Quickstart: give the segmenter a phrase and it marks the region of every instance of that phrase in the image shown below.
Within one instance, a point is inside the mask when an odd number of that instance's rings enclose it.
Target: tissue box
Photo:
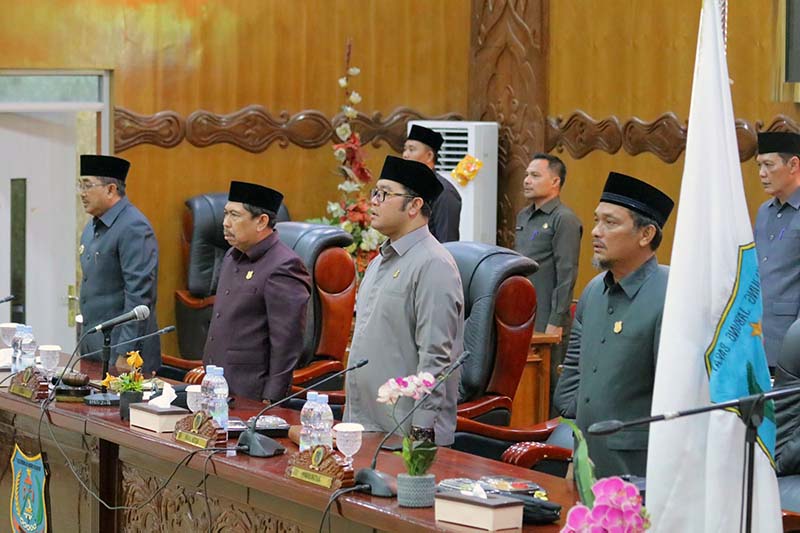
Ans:
[[[495,531],[507,529],[522,528],[523,502],[517,499],[491,494],[485,499],[479,497],[464,495],[458,492],[441,492],[436,494],[435,501],[435,519],[439,521],[465,525],[475,528],[491,531]]]
[[[173,432],[177,421],[189,414],[190,410],[174,406],[163,408],[152,405],[146,403],[135,403],[130,405],[130,425],[160,433],[169,433]]]

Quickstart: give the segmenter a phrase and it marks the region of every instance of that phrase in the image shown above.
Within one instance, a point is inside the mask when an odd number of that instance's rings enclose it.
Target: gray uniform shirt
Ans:
[[[401,377],[425,371],[437,376],[462,353],[464,313],[461,278],[454,259],[430,233],[426,225],[393,242],[386,241],[381,247],[380,254],[368,266],[357,295],[356,322],[350,353],[350,362],[365,358],[369,359],[368,365],[349,374],[346,383],[347,404],[344,420],[362,423],[367,431],[391,431],[395,425],[392,415],[392,406],[376,402],[378,388],[390,378]],[[438,388],[414,414],[405,427],[407,432],[410,425],[435,428],[436,444],[449,445],[453,443],[460,372],[456,371],[447,382]],[[413,400],[401,397],[394,415],[398,421],[413,407]]]
[[[635,271],[616,283],[610,273],[597,275],[587,286],[579,300],[563,371],[554,396],[555,405],[564,417],[575,418],[587,441],[591,458],[595,465],[597,477],[626,474],[645,476],[649,430],[647,426],[627,428],[609,436],[591,436],[586,429],[593,423],[609,419],[629,420],[650,415],[657,354],[669,268],[659,265],[654,256]]]
[[[762,289],[763,311],[763,337],[768,364],[774,367],[778,359],[784,337],[790,325],[797,319],[800,306],[800,217],[798,213],[800,206],[800,189],[797,189],[783,205],[775,197],[761,205],[756,218],[754,238],[759,258],[759,271]]]
[[[535,331],[545,332],[547,324],[564,327],[571,323],[570,308],[575,284],[578,273],[578,263],[582,233],[582,224],[573,211],[560,202],[559,198],[554,198],[537,209],[532,205],[521,210],[517,216],[515,250],[519,253],[536,261],[539,265],[539,269],[529,277],[537,292],[537,315],[535,321]]]

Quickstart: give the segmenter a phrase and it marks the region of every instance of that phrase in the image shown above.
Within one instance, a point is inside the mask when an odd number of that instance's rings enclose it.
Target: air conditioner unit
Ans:
[[[498,145],[498,124],[493,122],[437,121],[416,120],[408,122],[408,131],[415,124],[437,131],[443,136],[444,142],[438,154],[436,170],[439,174],[452,182],[462,197],[462,205],[459,229],[461,241],[475,241],[490,244],[496,244],[497,207]],[[483,166],[474,179],[465,186],[461,186],[450,173],[467,153],[483,161]]]

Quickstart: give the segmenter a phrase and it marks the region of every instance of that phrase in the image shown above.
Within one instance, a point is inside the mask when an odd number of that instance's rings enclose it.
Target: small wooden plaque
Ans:
[[[286,477],[296,479],[334,490],[354,486],[354,475],[352,466],[346,465],[344,457],[326,446],[317,446],[312,449],[296,453],[291,456],[285,473]]]
[[[179,420],[175,425],[175,431],[173,434],[175,440],[200,448],[225,447],[227,440],[227,432],[215,422],[208,412],[204,411],[198,411]]]
[[[47,398],[49,390],[48,381],[45,375],[35,367],[29,367],[11,377],[11,384],[9,388],[10,393],[23,397],[32,401],[38,401]]]

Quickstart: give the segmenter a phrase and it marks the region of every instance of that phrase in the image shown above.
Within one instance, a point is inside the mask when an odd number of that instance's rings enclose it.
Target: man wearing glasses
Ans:
[[[127,198],[125,188],[126,179],[130,166],[128,161],[113,156],[81,155],[80,197],[85,211],[93,217],[84,228],[79,245],[79,254],[82,271],[80,290],[80,307],[83,318],[84,331],[104,321],[130,311],[138,305],[145,305],[151,310],[147,321],[132,321],[114,328],[111,335],[111,344],[115,345],[157,330],[156,309],[158,261],[158,245],[150,222]],[[144,361],[143,372],[148,376],[162,365],[159,336],[154,336],[147,339],[121,345],[112,352],[112,366],[115,354],[123,354],[138,349]],[[88,335],[81,346],[81,354],[101,349],[103,342],[103,334]]]
[[[357,296],[356,321],[350,353],[351,361],[369,357],[371,364],[349,375],[346,383],[347,397],[345,420],[362,423],[367,431],[388,431],[393,429],[392,406],[376,402],[378,388],[389,379],[424,372],[437,376],[463,352],[463,294],[460,275],[453,258],[431,234],[428,227],[432,204],[442,191],[442,186],[430,168],[419,162],[388,156],[371,198],[372,227],[389,237],[380,248],[380,253],[368,266]],[[455,429],[459,376],[455,374],[417,409],[406,428],[416,440],[429,439],[440,445],[452,445]],[[415,404],[410,398],[400,398],[395,416],[399,421]]]

